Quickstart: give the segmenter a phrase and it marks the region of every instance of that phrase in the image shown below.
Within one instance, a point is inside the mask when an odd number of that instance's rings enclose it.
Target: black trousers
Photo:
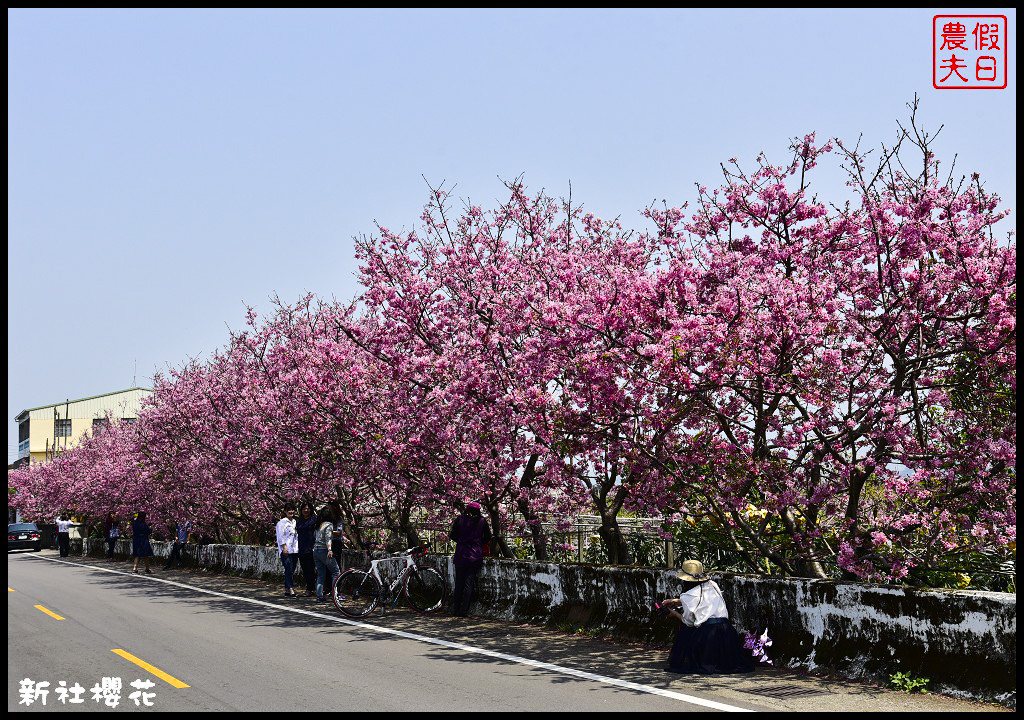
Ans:
[[[114,548],[117,541],[117,537],[113,538],[109,537],[106,539],[107,549],[106,557],[113,560],[114,556]]]
[[[475,599],[476,593],[476,578],[483,565],[482,560],[470,565],[455,565],[455,583],[453,603],[453,614],[460,616],[467,615],[470,606]]]
[[[307,553],[300,553],[298,556],[300,566],[307,592],[315,594],[316,590],[317,574],[313,551],[311,551]]]
[[[165,569],[170,569],[176,560],[179,567],[182,565],[181,554],[184,543],[174,542],[168,559],[165,565]]]
[[[58,540],[58,546],[60,557],[67,557],[70,553],[70,549],[69,532],[57,532]]]

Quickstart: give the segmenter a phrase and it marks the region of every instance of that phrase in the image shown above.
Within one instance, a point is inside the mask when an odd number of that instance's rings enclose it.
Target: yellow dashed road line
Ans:
[[[176,688],[189,688],[189,685],[159,669],[142,660],[122,649],[112,649],[112,652],[141,667]]]
[[[57,620],[64,620],[65,618],[53,612],[45,607],[38,604],[33,606],[46,614]]]

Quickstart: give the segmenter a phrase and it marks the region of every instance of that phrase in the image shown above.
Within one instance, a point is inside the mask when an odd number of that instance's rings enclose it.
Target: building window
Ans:
[[[71,437],[71,419],[54,419],[54,436],[58,438],[63,437]]]
[[[96,435],[105,430],[109,427],[109,422],[107,418],[95,418],[92,422],[93,435]]]

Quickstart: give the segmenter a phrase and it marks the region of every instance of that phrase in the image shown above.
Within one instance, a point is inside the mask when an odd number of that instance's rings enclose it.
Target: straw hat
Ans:
[[[681,570],[678,574],[679,578],[685,581],[696,582],[702,582],[708,580],[709,578],[702,563],[696,560],[687,560],[682,563]]]

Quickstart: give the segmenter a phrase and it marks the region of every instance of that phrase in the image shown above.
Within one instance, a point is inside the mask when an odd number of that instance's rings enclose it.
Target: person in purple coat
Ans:
[[[470,502],[460,516],[455,519],[451,528],[450,537],[456,544],[456,550],[453,561],[455,569],[455,584],[453,604],[453,615],[465,617],[475,596],[475,580],[482,567],[483,559],[483,545],[491,541],[491,532],[486,521],[481,515],[480,503]]]

